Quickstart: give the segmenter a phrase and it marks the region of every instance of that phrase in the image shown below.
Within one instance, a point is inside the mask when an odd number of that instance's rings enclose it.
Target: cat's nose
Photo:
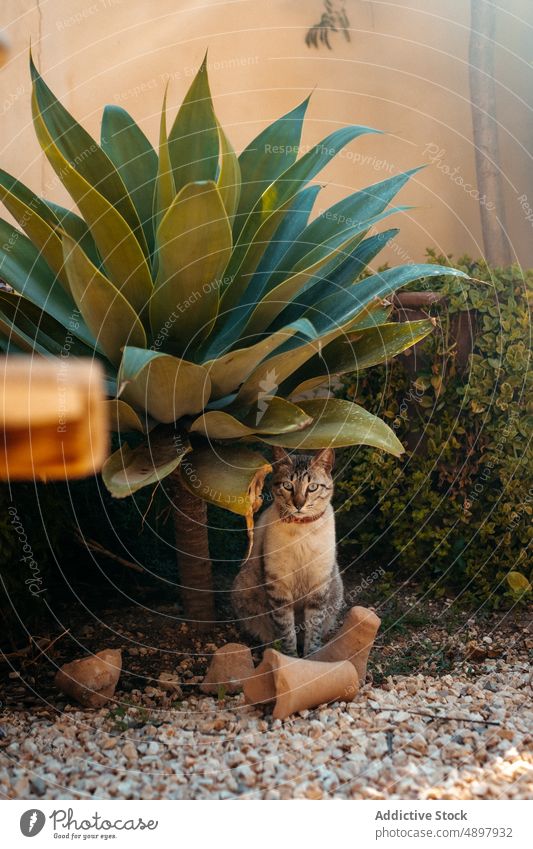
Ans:
[[[293,500],[294,505],[298,512],[301,512],[301,510],[305,504],[305,496],[299,495],[300,494],[295,494]]]

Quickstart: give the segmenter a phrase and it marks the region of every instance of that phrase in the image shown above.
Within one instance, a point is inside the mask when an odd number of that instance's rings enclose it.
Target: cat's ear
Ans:
[[[285,450],[284,448],[277,446],[273,446],[273,460],[275,464],[282,465],[292,465],[292,461],[289,454]]]
[[[330,474],[335,461],[335,452],[333,448],[324,448],[317,452],[311,463],[311,465],[315,467],[319,466],[325,469],[328,474]]]

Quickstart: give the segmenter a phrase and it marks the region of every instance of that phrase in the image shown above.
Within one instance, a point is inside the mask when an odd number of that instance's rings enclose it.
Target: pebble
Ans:
[[[150,723],[133,722],[126,732],[118,732],[107,708],[85,711],[76,707],[60,716],[41,716],[38,711],[2,712],[0,720],[8,745],[0,749],[0,794],[9,799],[119,798],[220,799],[529,799],[533,794],[533,754],[531,750],[532,705],[530,671],[525,663],[498,664],[474,678],[463,672],[438,678],[420,675],[390,677],[381,688],[367,685],[354,702],[333,704],[274,722],[266,712],[245,705],[242,694],[221,703],[205,695],[186,697],[180,710],[169,707],[169,690],[161,678],[156,686],[127,694],[136,704],[127,711],[133,720],[141,708],[150,709]],[[455,718],[430,721],[416,711]],[[498,721],[500,726],[483,725],[485,719]],[[476,718],[482,722],[467,722],[455,717]]]

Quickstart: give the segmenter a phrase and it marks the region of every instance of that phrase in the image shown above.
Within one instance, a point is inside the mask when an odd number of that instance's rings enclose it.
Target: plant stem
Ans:
[[[183,484],[178,470],[166,479],[166,488],[171,499],[179,573],[179,582],[185,617],[190,625],[197,630],[206,631],[215,620],[215,613],[212,568],[208,544],[207,517],[207,507],[205,502],[190,493]]]

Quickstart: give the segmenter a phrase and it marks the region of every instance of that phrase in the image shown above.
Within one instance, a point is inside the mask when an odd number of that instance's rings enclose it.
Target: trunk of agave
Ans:
[[[178,471],[167,478],[167,490],[173,505],[173,515],[181,597],[183,602],[185,617],[193,629],[206,631],[215,618],[212,566],[208,548],[207,511],[206,503],[192,494],[184,487]]]

